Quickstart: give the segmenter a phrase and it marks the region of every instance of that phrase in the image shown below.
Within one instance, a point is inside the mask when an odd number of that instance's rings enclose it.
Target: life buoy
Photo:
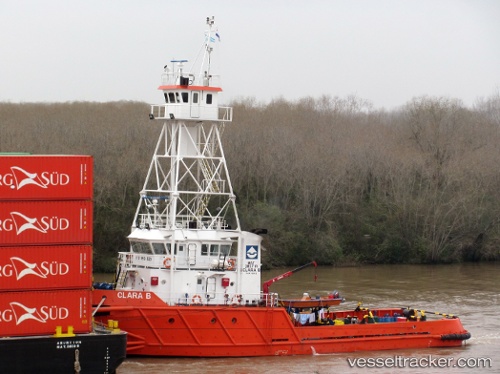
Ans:
[[[192,303],[195,304],[200,304],[202,303],[202,299],[201,296],[196,294],[192,298]]]
[[[237,294],[233,296],[231,300],[231,304],[234,305],[240,305],[242,300],[242,296]]]
[[[228,265],[227,270],[232,271],[230,270],[234,270],[236,264],[236,260],[234,259],[229,259],[228,261]]]
[[[167,258],[166,256],[163,262],[163,264],[166,269],[170,269],[171,267],[172,260],[171,259],[168,255]]]

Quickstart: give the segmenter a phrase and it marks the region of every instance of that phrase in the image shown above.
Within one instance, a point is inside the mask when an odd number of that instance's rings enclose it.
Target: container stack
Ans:
[[[88,333],[92,330],[91,301],[92,271],[93,192],[93,161],[91,156],[41,155],[0,155],[0,337],[54,334],[59,325],[63,332]]]

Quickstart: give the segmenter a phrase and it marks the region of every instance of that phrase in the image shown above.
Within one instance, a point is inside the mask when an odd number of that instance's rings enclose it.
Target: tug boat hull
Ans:
[[[106,296],[106,300],[95,317],[103,322],[107,319],[118,319],[121,327],[128,332],[127,355],[190,357],[241,357],[287,355],[304,355],[361,351],[405,349],[437,347],[460,347],[470,336],[458,318],[447,318],[425,321],[405,321],[389,322],[362,323],[326,325],[315,322],[302,325],[287,308],[259,306],[254,307],[225,305],[219,306],[168,306],[151,292],[136,292],[95,290],[94,301]],[[344,321],[349,317],[361,322],[366,313],[364,310],[356,311],[334,311],[335,321]],[[395,315],[403,311],[402,309],[372,309],[374,315]]]

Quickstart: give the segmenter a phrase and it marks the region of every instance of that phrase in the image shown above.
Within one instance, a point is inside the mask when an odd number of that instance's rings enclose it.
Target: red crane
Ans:
[[[294,273],[303,269],[309,266],[314,265],[315,269],[317,267],[317,263],[314,261],[310,262],[297,268],[280,275],[269,280],[263,283],[263,293],[268,295],[269,291],[269,286],[274,283],[282,279],[289,277],[294,274]],[[315,273],[314,280],[316,281],[317,277]]]

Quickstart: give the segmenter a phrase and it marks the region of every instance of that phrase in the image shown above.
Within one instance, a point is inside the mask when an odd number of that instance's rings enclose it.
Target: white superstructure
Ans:
[[[116,289],[156,292],[168,305],[189,304],[256,305],[263,300],[260,293],[261,275],[261,237],[255,233],[241,231],[233,189],[229,176],[221,142],[221,134],[225,124],[232,122],[232,107],[218,107],[219,97],[218,76],[212,75],[210,68],[211,53],[218,36],[212,18],[207,18],[208,31],[206,32],[200,71],[196,73],[185,70],[186,60],[174,60],[165,69],[159,89],[163,92],[165,103],[151,106],[150,118],[163,123],[160,135],[140,197],[129,240],[130,252],[120,252],[116,281]]]

